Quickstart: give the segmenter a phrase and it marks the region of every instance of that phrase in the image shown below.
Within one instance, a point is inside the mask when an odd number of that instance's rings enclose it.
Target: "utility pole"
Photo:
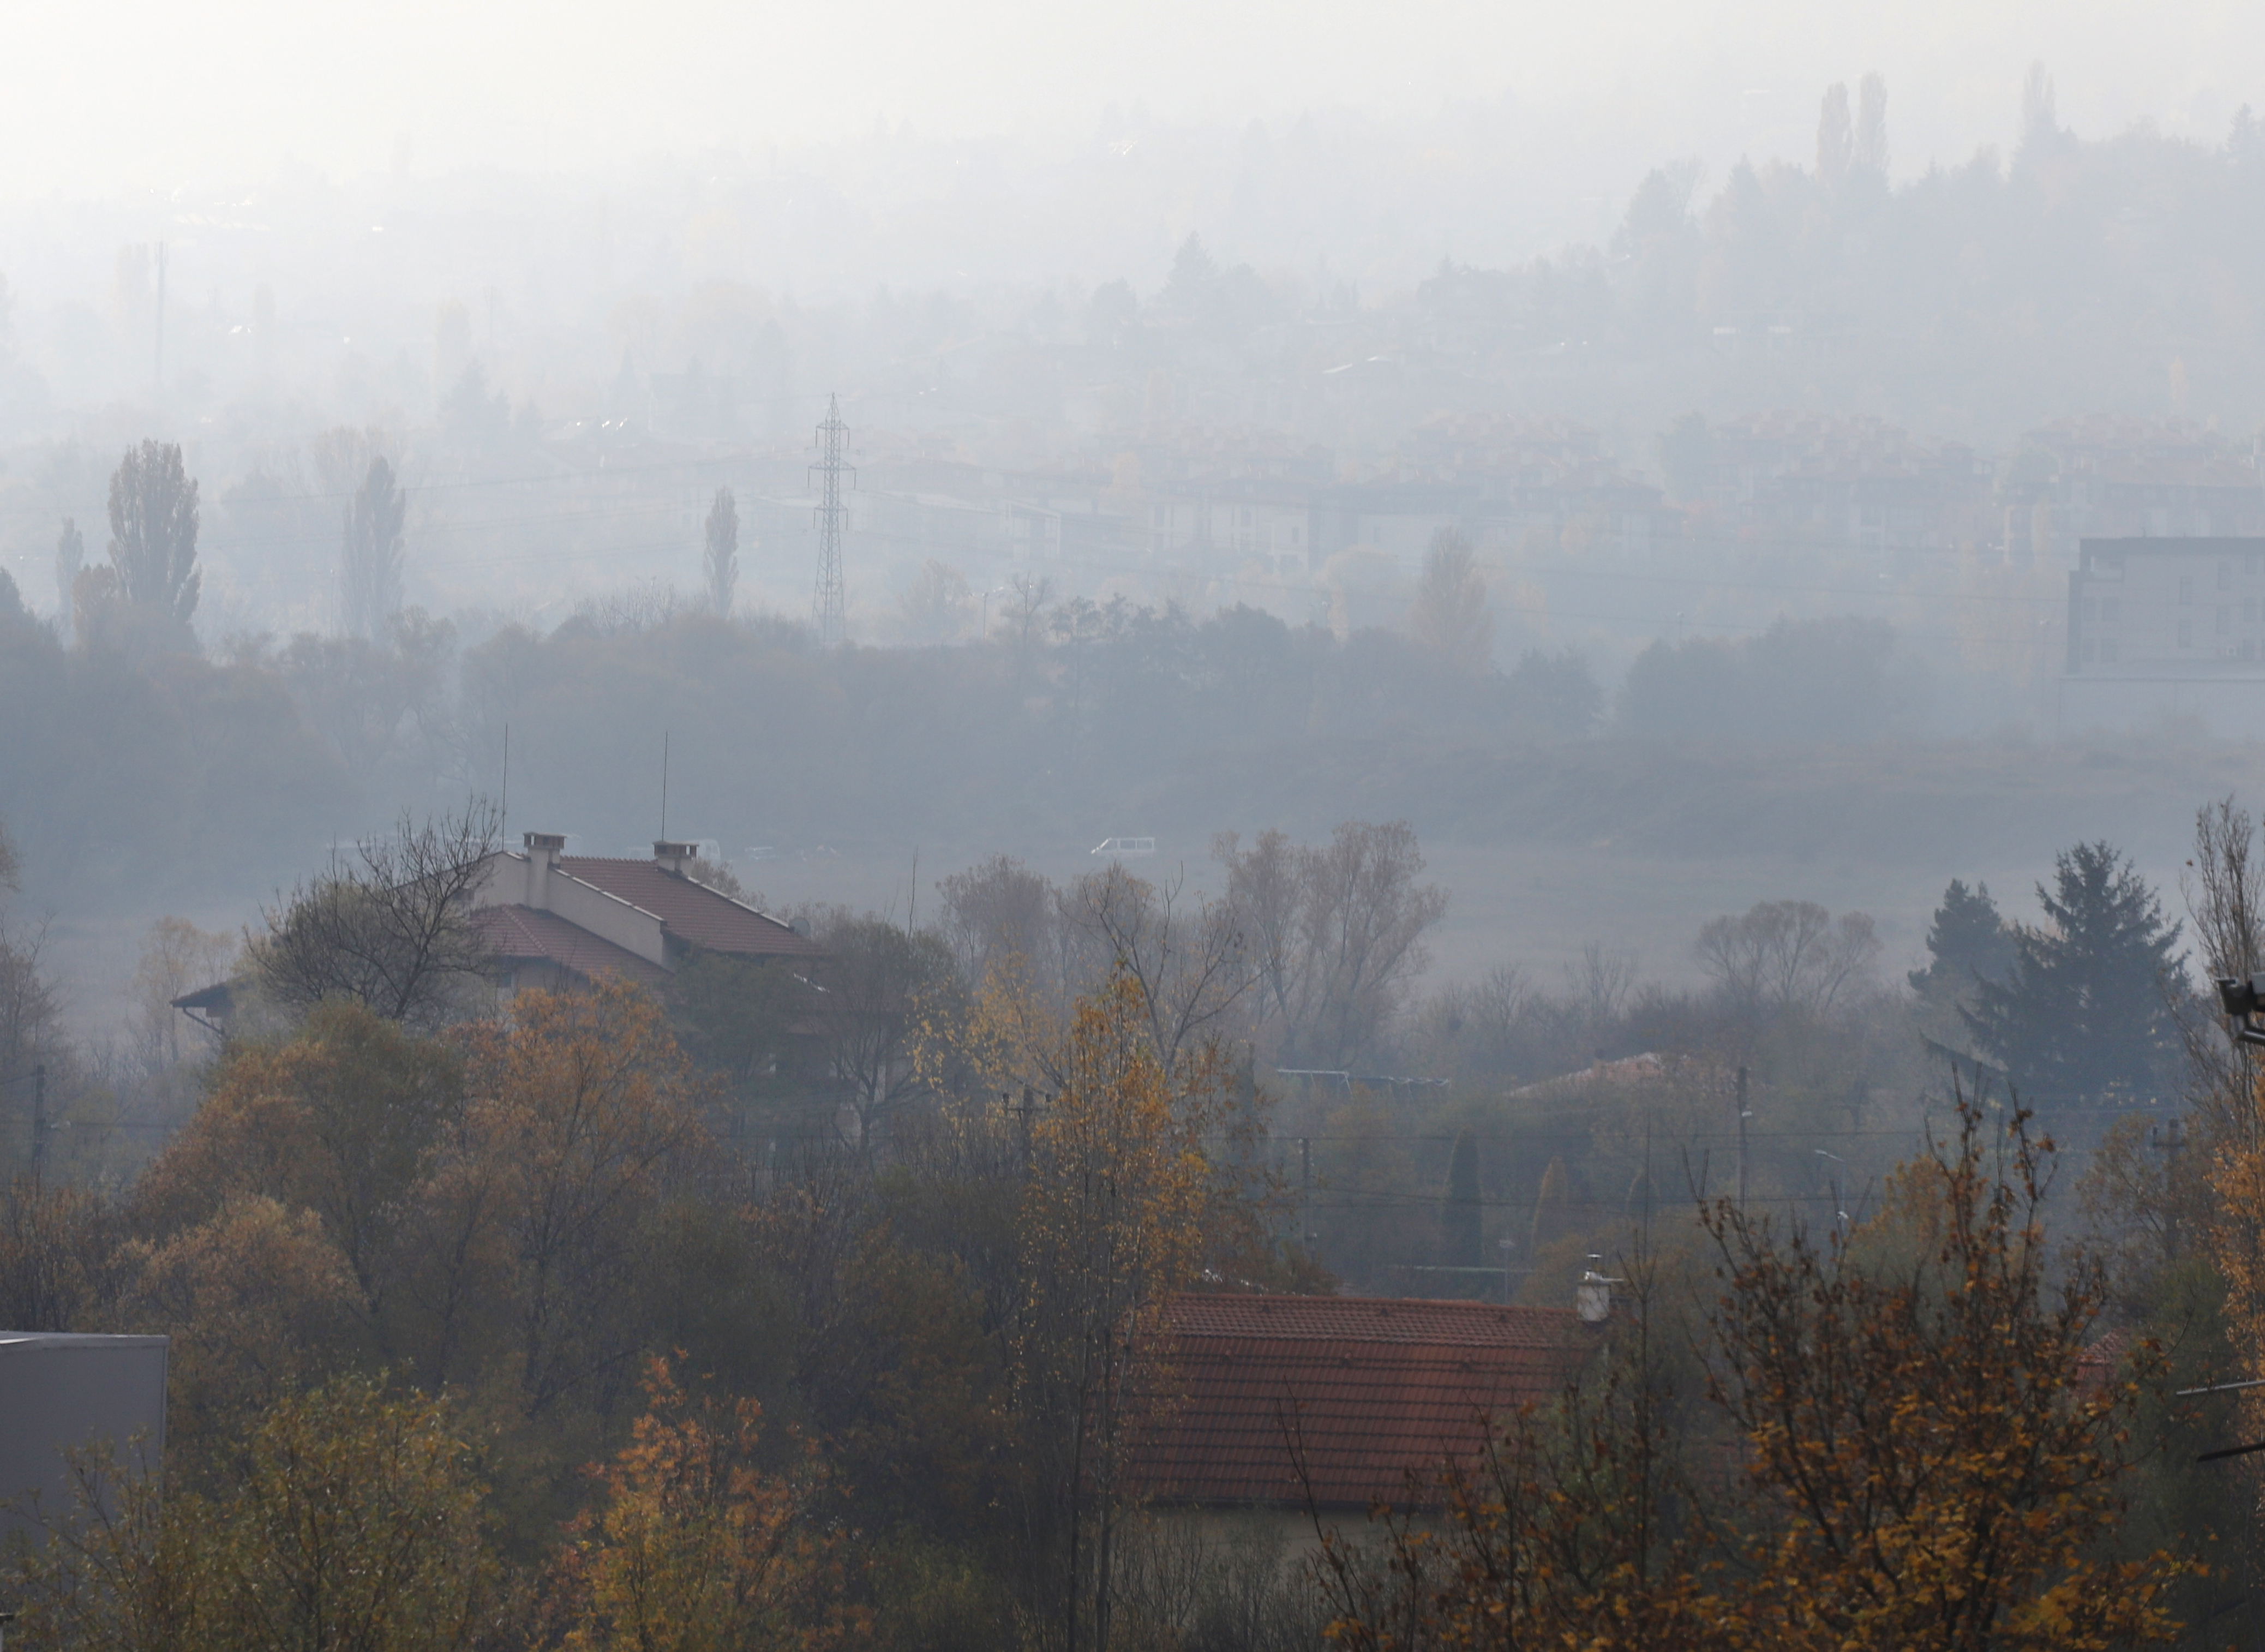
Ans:
[[[2164,1150],[2167,1215],[2166,1238],[2170,1254],[2178,1255],[2181,1199],[2183,1192],[2180,1175],[2180,1155],[2184,1144],[2182,1135],[2182,1119],[2173,1115],[2164,1130],[2162,1144]]]
[[[839,415],[838,396],[830,396],[827,418],[817,428],[819,462],[810,469],[818,476],[819,503],[814,510],[819,537],[819,550],[813,603],[813,622],[821,644],[833,645],[846,638],[846,604],[841,554],[842,528],[846,510],[841,499],[845,472],[854,487],[854,471],[843,460],[848,431]]]
[[[34,1195],[41,1190],[47,1132],[45,1098],[46,1067],[43,1062],[33,1068],[33,1137],[31,1156],[32,1175]]]
[[[1314,1237],[1311,1226],[1311,1201],[1312,1182],[1311,1137],[1300,1137],[1299,1140],[1301,1158],[1300,1245],[1310,1248]]]
[[[1743,1064],[1737,1070],[1736,1095],[1737,1112],[1737,1203],[1742,1217],[1746,1208],[1748,1183],[1748,1139],[1747,1122],[1751,1116],[1747,1104],[1749,1090],[1747,1068]]]

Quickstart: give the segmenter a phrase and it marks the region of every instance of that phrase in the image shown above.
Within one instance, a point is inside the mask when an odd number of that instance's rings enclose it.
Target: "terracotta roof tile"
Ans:
[[[1485,1441],[1486,1420],[1555,1396],[1599,1340],[1570,1311],[1402,1299],[1183,1295],[1169,1306],[1169,1381],[1148,1432],[1135,1448],[1132,1477],[1145,1495],[1162,1501],[1214,1504],[1303,1503],[1298,1461],[1301,1455],[1315,1502],[1329,1507],[1364,1507],[1375,1500],[1411,1501],[1410,1474],[1428,1478],[1449,1460],[1474,1456]]]
[[[651,861],[623,858],[562,855],[557,863],[565,873],[658,917],[672,938],[709,950],[740,957],[816,957],[822,951],[816,942],[778,921]]]
[[[551,913],[515,904],[477,907],[470,921],[498,956],[506,960],[543,960],[591,979],[610,974],[649,986],[659,986],[667,981],[667,972],[649,961]]]
[[[1219,1336],[1429,1343],[1459,1347],[1557,1347],[1562,1341],[1562,1323],[1577,1320],[1570,1311],[1419,1299],[1190,1293],[1175,1298],[1169,1311],[1175,1333],[1181,1337]]]

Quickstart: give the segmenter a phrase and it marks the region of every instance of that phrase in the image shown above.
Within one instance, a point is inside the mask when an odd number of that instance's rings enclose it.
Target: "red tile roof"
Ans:
[[[557,864],[567,874],[658,917],[671,938],[716,951],[742,957],[816,957],[822,950],[814,941],[794,931],[786,924],[647,859],[561,855]]]
[[[1301,1505],[1307,1498],[1297,1465],[1301,1455],[1315,1503],[1326,1507],[1365,1507],[1376,1500],[1410,1502],[1409,1475],[1431,1476],[1450,1459],[1472,1457],[1485,1440],[1485,1420],[1555,1396],[1599,1340],[1572,1311],[1407,1299],[1191,1295],[1175,1298],[1167,1311],[1171,1340],[1166,1394],[1132,1459],[1132,1478],[1144,1495],[1164,1503]]]
[[[500,958],[509,961],[542,960],[591,979],[610,975],[656,988],[666,982],[667,972],[647,960],[553,913],[519,905],[499,905],[477,908],[470,918],[474,927]]]

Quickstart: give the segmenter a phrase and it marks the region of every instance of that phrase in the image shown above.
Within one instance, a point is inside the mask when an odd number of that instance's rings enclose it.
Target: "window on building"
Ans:
[[[2115,664],[2118,657],[2118,643],[2114,637],[2102,638],[2100,643],[2100,661],[2104,664]]]
[[[2096,622],[2100,617],[2100,602],[2095,599],[2086,599],[2082,604],[2081,610],[2081,616],[2084,622],[2090,623]]]
[[[2195,580],[2192,575],[2182,575],[2179,577],[2178,590],[2178,600],[2182,604],[2192,603],[2195,600]]]
[[[2182,649],[2191,648],[2193,644],[2193,622],[2188,619],[2181,619],[2177,625],[2177,645]]]
[[[2097,645],[2094,641],[2087,640],[2081,644],[2081,663],[2088,665],[2097,662]]]
[[[2232,609],[2231,605],[2220,605],[2217,610],[2217,633],[2221,636],[2231,635],[2232,629]]]
[[[2223,561],[2218,566],[2218,588],[2221,591],[2230,590],[2232,585],[2232,565],[2230,561]]]
[[[2109,597],[2101,599],[2101,620],[2102,623],[2112,624],[2118,622],[2120,615],[2120,599]]]
[[[2258,602],[2256,597],[2245,598],[2243,608],[2243,619],[2245,624],[2254,624],[2257,622],[2258,612]]]

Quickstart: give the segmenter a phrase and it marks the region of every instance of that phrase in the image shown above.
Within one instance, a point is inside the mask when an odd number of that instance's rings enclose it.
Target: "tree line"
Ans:
[[[807,981],[702,958],[659,997],[623,986],[483,998],[477,958],[427,939],[462,912],[456,868],[486,848],[493,819],[476,813],[384,839],[277,900],[243,962],[273,1016],[193,1074],[187,1123],[130,1179],[19,1178],[0,1211],[0,1318],[28,1328],[159,1329],[174,1338],[165,1496],[121,1456],[81,1459],[84,1498],[11,1561],[32,1645],[268,1645],[353,1631],[387,1647],[840,1644],[1215,1647],[1449,1643],[1482,1620],[1607,1645],[1894,1643],[1941,1629],[1960,1644],[2146,1644],[2225,1608],[2250,1565],[2230,1503],[2242,1482],[2189,1460],[2234,1425],[2226,1401],[2167,1396],[2251,1360],[2241,1230],[2205,1209],[2245,1210],[2249,1078],[2212,1027],[2163,1066],[2162,1025],[2191,1028],[2159,902],[2107,845],[2062,855],[2038,926],[2006,925],[1983,890],[1952,885],[1908,993],[1881,983],[1870,920],[1783,900],[1707,924],[1693,942],[1706,989],[1671,993],[1597,948],[1548,991],[1505,969],[1479,986],[1421,991],[1422,942],[1444,905],[1407,827],[1350,823],[1322,842],[1222,837],[1217,898],[1113,868],[1060,884],[1001,856],[941,879],[933,927],[814,909],[829,957]],[[1563,1401],[1505,1419],[1483,1463],[1440,1466],[1443,1519],[1323,1525],[1310,1556],[1190,1542],[1126,1478],[1149,1398],[1169,1385],[1159,1305],[1186,1288],[1431,1292],[1501,1233],[1521,1299],[1558,1306],[1598,1251],[1629,1282],[1623,1330]],[[2127,1103],[2068,1197],[2036,1124],[1917,1080],[1928,1014],[1952,1015],[2020,1091],[2021,1014],[2065,1015],[2072,997],[2099,1012],[2067,1029],[2094,1096]],[[2210,966],[2264,952],[2250,821],[2229,801],[2203,812],[2189,906]],[[2183,1085],[2212,1146],[2167,1157],[2139,1135]],[[1468,1099],[1358,1066],[1426,1052],[1462,1060]],[[1734,1180],[1701,1144],[1746,1132],[1723,1103],[1763,1120]],[[1428,1171],[1394,1182],[1442,1121],[1460,1119]],[[1507,1146],[1535,1198],[1497,1197]],[[1811,1139],[1846,1149],[1818,1197]],[[2131,1091],[2130,1027],[2161,1090]],[[1287,1149],[1300,1133],[1323,1148],[1314,1181]],[[2010,1427],[2036,1447],[2016,1461],[1992,1444]],[[1854,1132],[1803,1134],[1858,1109]]]

